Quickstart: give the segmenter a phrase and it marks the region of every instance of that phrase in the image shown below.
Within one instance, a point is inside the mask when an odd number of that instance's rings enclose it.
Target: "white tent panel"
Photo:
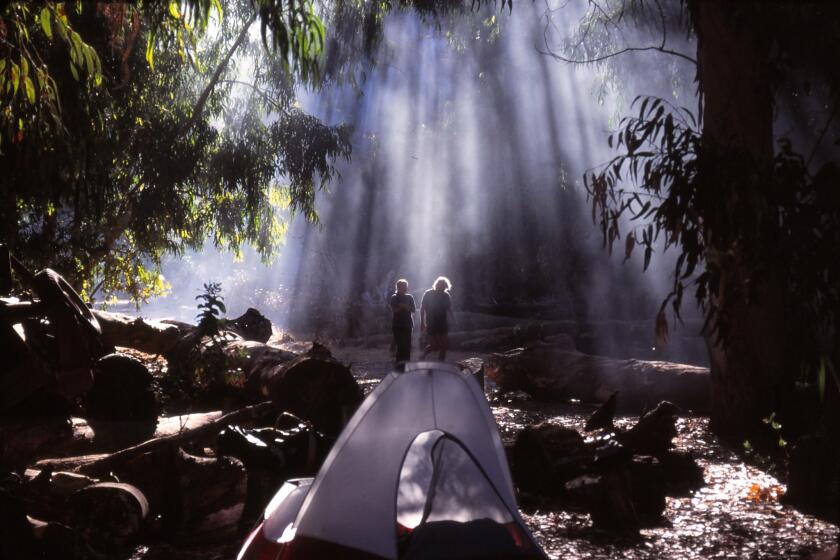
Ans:
[[[488,476],[479,483],[487,488],[489,479],[510,511],[517,512],[504,453],[495,423],[477,383],[453,366],[437,363],[410,364],[406,374],[393,373],[386,377],[361,406],[341,435],[321,468],[296,520],[296,533],[372,553],[387,558],[398,558],[395,528],[398,486],[406,454],[419,434],[439,430],[455,437],[476,459]],[[430,445],[438,438],[430,434]],[[469,483],[461,489],[469,493]]]

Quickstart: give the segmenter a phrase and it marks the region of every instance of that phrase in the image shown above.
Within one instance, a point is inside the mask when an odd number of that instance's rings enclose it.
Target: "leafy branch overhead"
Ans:
[[[62,269],[86,296],[124,291],[139,301],[167,289],[159,268],[162,256],[199,248],[208,239],[220,248],[237,251],[250,243],[267,259],[280,244],[288,211],[300,211],[311,221],[317,218],[314,207],[315,192],[335,176],[334,161],[350,156],[349,129],[327,125],[293,107],[296,85],[315,78],[325,32],[312,2],[252,2],[248,0],[187,0],[179,2],[107,3],[13,2],[0,10],[0,174],[8,196],[0,206],[0,236],[23,260]],[[252,38],[248,30],[259,19],[263,38]]]

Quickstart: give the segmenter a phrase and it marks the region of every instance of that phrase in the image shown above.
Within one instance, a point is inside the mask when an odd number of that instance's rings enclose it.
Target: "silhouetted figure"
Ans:
[[[444,362],[448,347],[448,334],[450,318],[454,325],[454,318],[449,291],[452,283],[445,277],[441,276],[436,279],[432,289],[425,292],[421,302],[421,331],[425,333],[427,338],[427,345],[424,351],[423,360],[431,350],[437,350],[439,360]]]
[[[585,425],[585,430],[590,431],[602,428],[610,430],[613,426],[613,421],[616,409],[616,399],[618,392],[616,391],[610,396],[606,402],[602,405],[590,416]]]
[[[408,287],[408,283],[406,279],[401,279],[396,282],[395,293],[391,296],[390,303],[393,314],[392,326],[396,351],[395,360],[397,363],[410,360],[411,342],[413,327],[413,314],[416,310],[415,302],[413,296],[407,293]]]

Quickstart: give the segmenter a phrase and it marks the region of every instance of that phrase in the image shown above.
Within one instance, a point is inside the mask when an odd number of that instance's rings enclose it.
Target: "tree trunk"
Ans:
[[[715,332],[706,334],[711,370],[711,416],[713,428],[724,436],[743,437],[754,432],[764,418],[780,406],[776,398],[786,364],[782,331],[784,318],[781,312],[782,291],[777,278],[763,276],[757,296],[749,301],[743,290],[733,295],[732,289],[745,288],[752,279],[744,264],[743,255],[727,253],[730,247],[718,246],[711,240],[706,265],[720,270],[720,287],[712,303],[725,313],[728,321],[724,345]],[[771,171],[773,152],[773,134],[772,91],[768,66],[770,44],[758,29],[744,21],[735,21],[733,6],[725,1],[697,1],[691,3],[693,20],[698,39],[698,76],[702,97],[704,146],[716,146],[749,156],[758,167],[754,172],[761,177]],[[744,185],[722,195],[730,202],[745,196],[753,197],[757,214],[765,203],[761,193]]]

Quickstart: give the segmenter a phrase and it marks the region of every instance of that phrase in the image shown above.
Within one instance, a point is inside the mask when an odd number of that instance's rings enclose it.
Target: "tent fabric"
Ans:
[[[408,363],[405,373],[390,373],[365,400],[343,431],[318,473],[295,520],[295,536],[326,541],[391,559],[399,558],[395,526],[398,519],[397,503],[413,514],[415,524],[421,503],[426,521],[491,519],[499,523],[516,522],[528,536],[517,509],[511,478],[499,433],[483,392],[474,379],[451,365],[434,362]],[[431,450],[436,465],[422,464],[423,450]],[[476,502],[469,512],[457,513],[458,504]],[[453,472],[434,480],[434,466]],[[423,501],[429,492],[431,497],[427,504]],[[491,497],[479,499],[479,494]]]

